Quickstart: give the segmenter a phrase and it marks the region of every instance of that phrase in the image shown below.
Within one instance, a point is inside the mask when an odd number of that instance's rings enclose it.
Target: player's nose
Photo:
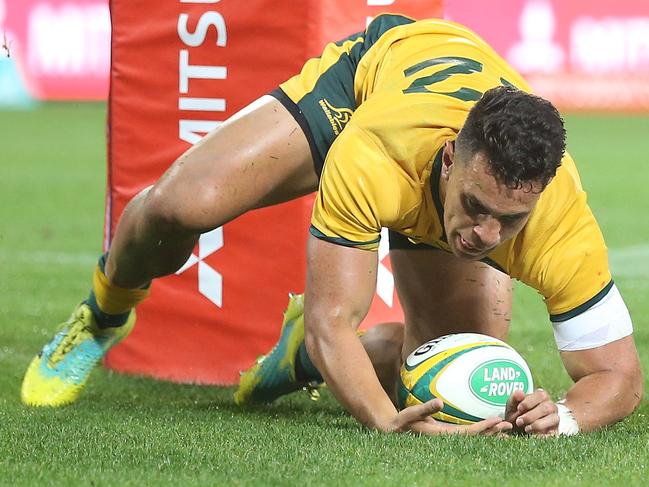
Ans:
[[[488,216],[474,226],[473,231],[485,248],[491,248],[497,246],[500,242],[501,223],[495,218]]]

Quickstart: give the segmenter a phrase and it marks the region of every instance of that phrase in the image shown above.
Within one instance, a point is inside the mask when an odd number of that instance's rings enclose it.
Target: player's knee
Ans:
[[[209,204],[204,203],[206,196],[197,190],[194,194],[190,195],[166,186],[158,187],[154,186],[147,194],[143,202],[143,221],[161,233],[203,233],[214,228],[209,221],[208,212],[201,208],[209,208]]]
[[[158,188],[154,187],[149,191],[142,202],[141,213],[141,220],[143,224],[150,228],[155,229],[156,233],[167,234],[181,231],[186,228],[186,217],[183,205],[173,193],[163,188]]]
[[[397,380],[401,363],[401,352],[403,344],[404,332],[404,328],[402,324],[398,323],[384,323],[373,327],[366,332],[361,338],[365,350],[373,366],[378,379],[387,394],[396,406],[396,390]]]
[[[382,366],[392,366],[400,363],[401,351],[403,345],[404,333],[404,328],[402,324],[398,323],[382,323],[371,328],[360,338],[368,355],[376,368],[379,363]]]
[[[400,323],[382,323],[371,328],[365,332],[362,338],[362,342],[386,342],[401,345],[403,341],[404,333],[404,326]]]

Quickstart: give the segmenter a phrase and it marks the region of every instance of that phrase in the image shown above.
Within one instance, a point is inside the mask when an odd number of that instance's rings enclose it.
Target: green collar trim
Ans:
[[[437,153],[434,160],[430,180],[430,187],[433,200],[437,213],[440,224],[442,229],[442,233],[440,237],[441,241],[448,243],[446,233],[444,226],[444,208],[440,197],[439,190],[442,166],[443,146]]]

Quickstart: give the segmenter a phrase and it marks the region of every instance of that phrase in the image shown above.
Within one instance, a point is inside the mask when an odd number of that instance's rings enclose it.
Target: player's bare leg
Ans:
[[[127,206],[119,223],[107,260],[103,256],[93,276],[93,288],[89,298],[80,305],[54,338],[31,363],[23,381],[21,396],[25,404],[43,406],[60,406],[76,400],[92,370],[108,349],[129,334],[135,323],[134,306],[147,296],[148,283],[154,278],[175,272],[188,258],[200,234],[218,227],[251,209],[286,201],[314,191],[318,182],[306,137],[292,115],[275,99],[267,95],[227,121],[180,157],[153,187],[140,193]]]
[[[404,359],[422,343],[439,336],[452,333],[471,332],[481,333],[505,340],[509,329],[513,296],[513,285],[510,277],[482,262],[465,261],[444,252],[433,250],[412,250],[394,249],[390,254],[398,295],[404,311],[406,325],[402,355]]]
[[[446,334],[468,332],[483,333],[505,341],[509,327],[513,295],[511,278],[486,264],[461,260],[448,253],[435,250],[413,250],[393,249],[390,254],[391,262],[400,301],[404,310],[406,325],[387,323],[378,325],[366,333],[361,339],[384,388],[392,400],[396,402],[396,387],[401,363],[413,351],[424,342]]]
[[[404,338],[404,325],[401,323],[382,323],[371,328],[364,333],[360,338],[365,350],[371,361],[381,385],[394,404],[397,404],[397,380],[402,362],[401,356]]]
[[[233,117],[203,139],[179,158],[152,188],[136,197],[128,206],[119,222],[106,265],[106,273],[111,282],[121,287],[132,288],[145,284],[153,278],[173,273],[187,260],[200,234],[221,226],[249,210],[290,200],[314,191],[318,183],[306,137],[292,116],[275,98],[265,97]]]

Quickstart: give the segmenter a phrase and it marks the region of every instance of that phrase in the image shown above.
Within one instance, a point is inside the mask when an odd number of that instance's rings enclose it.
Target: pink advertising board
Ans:
[[[107,0],[0,0],[0,30],[5,48],[2,53],[5,62],[12,61],[23,85],[31,96],[37,99],[64,99],[105,100],[108,95],[110,60],[110,18]]]
[[[636,0],[570,0],[445,0],[445,17],[466,25],[476,31],[525,76],[537,93],[550,99],[564,110],[606,110],[649,111],[649,2]]]
[[[538,93],[552,100],[564,110],[606,110],[649,111],[649,2],[637,0],[490,0],[445,0],[444,6],[445,17],[467,25],[485,38],[504,57],[524,74]],[[110,62],[110,18],[107,0],[0,0],[0,31],[7,39],[14,68],[30,95],[38,99],[107,99]],[[399,11],[400,0],[368,0],[367,5],[378,11]],[[326,14],[340,16],[342,12],[331,9]],[[146,29],[146,17],[142,17],[139,26]]]

